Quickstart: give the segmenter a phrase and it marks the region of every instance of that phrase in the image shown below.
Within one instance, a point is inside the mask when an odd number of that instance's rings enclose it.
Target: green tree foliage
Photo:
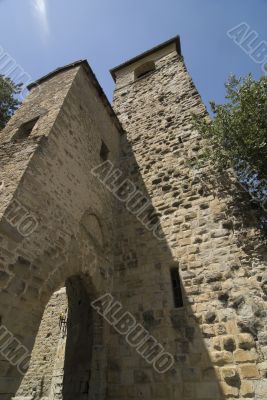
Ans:
[[[263,77],[258,80],[253,80],[252,76],[248,75],[247,77],[239,79],[232,75],[226,84],[226,104],[220,104],[220,105],[210,102],[213,113],[215,114],[213,119],[207,118],[203,118],[203,116],[193,116],[194,121],[194,125],[207,140],[208,144],[204,157],[212,161],[219,170],[225,170],[226,168],[233,167],[237,168],[240,163],[249,165],[251,169],[256,172],[258,179],[267,178],[267,78]]]
[[[0,75],[0,130],[3,129],[6,124],[10,118],[20,105],[20,101],[15,96],[20,92],[21,84],[16,84],[9,78]]]
[[[204,162],[210,161],[216,171],[220,174],[229,168],[234,170],[239,183],[251,195],[251,205],[261,211],[259,214],[260,225],[265,236],[264,240],[267,246],[267,129],[267,77],[262,77],[258,80],[253,80],[252,76],[248,75],[247,77],[238,79],[234,76],[231,76],[225,85],[226,89],[226,104],[220,104],[210,103],[214,116],[213,120],[209,117],[201,115],[193,115],[193,122],[194,126],[202,135],[207,140],[207,144],[204,149],[202,157],[196,163],[200,165]]]

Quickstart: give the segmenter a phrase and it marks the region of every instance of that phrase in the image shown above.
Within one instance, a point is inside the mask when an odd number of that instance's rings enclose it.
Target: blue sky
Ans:
[[[227,36],[227,31],[245,21],[259,36],[259,40],[267,40],[267,0],[63,0],[0,0],[0,46],[15,59],[17,63],[35,79],[58,67],[79,59],[88,59],[100,83],[110,100],[114,86],[109,69],[134,56],[178,34],[181,36],[182,51],[189,71],[206,105],[209,100],[224,102],[224,83],[230,73],[244,75],[251,71],[255,79],[262,75],[261,66],[252,61],[249,56]]]

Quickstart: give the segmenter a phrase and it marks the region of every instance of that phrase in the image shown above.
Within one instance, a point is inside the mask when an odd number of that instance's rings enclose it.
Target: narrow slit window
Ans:
[[[105,143],[102,141],[100,152],[100,157],[102,161],[106,161],[108,159],[109,151],[109,150]]]
[[[15,141],[18,141],[23,140],[30,136],[31,133],[39,118],[40,117],[38,117],[26,122],[21,125],[16,133],[13,137],[14,142]]]
[[[176,268],[171,268],[170,272],[171,276],[172,286],[173,291],[174,301],[175,308],[179,308],[183,307],[183,299],[181,287],[181,283],[179,273],[178,268],[174,267]]]
[[[135,79],[138,79],[145,76],[149,74],[155,70],[155,63],[152,61],[143,64],[137,68],[136,67],[135,74]]]

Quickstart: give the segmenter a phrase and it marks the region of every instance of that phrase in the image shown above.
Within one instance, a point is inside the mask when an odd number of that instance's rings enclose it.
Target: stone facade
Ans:
[[[0,181],[4,182],[0,205],[0,250],[1,290],[0,297],[2,322],[30,351],[34,345],[30,366],[22,379],[15,366],[11,367],[6,358],[1,356],[0,399],[41,399],[114,400],[137,399],[180,400],[267,399],[266,251],[258,245],[260,234],[256,227],[256,218],[248,206],[246,194],[242,193],[229,172],[220,180],[209,165],[196,164],[206,143],[192,127],[191,112],[207,115],[205,108],[181,58],[179,40],[175,38],[112,70],[116,85],[112,110],[87,63],[79,62],[61,69],[41,79],[0,136],[1,169]],[[164,373],[158,373],[153,362],[140,356],[136,346],[130,346],[121,335],[90,307],[90,302],[103,294],[111,294],[174,359],[174,365]],[[179,308],[175,302],[171,271],[179,272],[182,295]],[[58,325],[58,317],[63,308],[68,308],[67,336],[63,338]],[[92,173],[107,157],[113,173],[99,179],[98,173]],[[20,125],[37,117],[38,121],[27,138],[20,136]],[[25,213],[37,222],[33,233],[26,235]],[[54,292],[66,285],[67,298],[63,291]],[[114,320],[116,314],[112,311],[108,320]],[[124,191],[115,190],[121,184]]]
[[[63,288],[53,294],[47,305],[41,322],[32,353],[30,365],[25,378],[20,385],[19,394],[28,393],[28,388],[31,387],[31,393],[33,397],[42,398],[46,394],[50,395],[50,390],[53,394],[56,400],[57,391],[62,392],[61,388],[63,380],[64,359],[66,342],[66,336],[64,333],[64,326],[59,324],[59,314],[65,316],[68,305],[65,288]]]

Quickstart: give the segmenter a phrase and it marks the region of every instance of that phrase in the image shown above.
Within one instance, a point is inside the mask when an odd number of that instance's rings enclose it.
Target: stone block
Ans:
[[[206,324],[202,325],[201,329],[202,331],[203,337],[208,338],[215,336],[214,327],[211,325],[204,325]]]
[[[238,347],[244,350],[248,350],[254,347],[255,347],[255,343],[254,339],[252,335],[248,333],[242,333],[237,336]]]
[[[212,345],[213,349],[217,351],[221,351],[222,349],[221,342],[221,338],[217,336],[213,338],[212,341]]]
[[[225,335],[227,332],[226,326],[222,323],[217,323],[219,324],[215,324],[215,331],[216,335]]]
[[[216,318],[216,313],[212,311],[208,311],[205,315],[205,319],[206,323],[211,324],[215,322],[217,317]]]
[[[254,385],[253,381],[248,381],[244,380],[241,382],[240,395],[246,398],[251,398],[253,399],[255,395]]]
[[[220,281],[222,278],[222,274],[219,272],[211,272],[208,274],[206,274],[206,282],[208,283],[217,282],[215,281]]]
[[[233,357],[232,353],[224,351],[217,351],[211,353],[210,356],[212,363],[219,366],[223,366],[227,364],[231,364],[233,361]]]
[[[253,352],[253,348],[252,350],[246,350],[238,349],[234,351],[234,359],[237,363],[241,363],[252,362],[257,360],[258,356],[255,350]]]
[[[229,386],[227,383],[223,382],[221,384],[221,389],[223,393],[224,396],[229,399],[233,398],[237,398],[239,393],[239,389],[235,387]]]
[[[265,362],[260,363],[257,365],[260,372],[263,377],[267,377],[267,361],[263,361]]]
[[[12,399],[10,400],[33,400],[34,398],[35,397],[29,396],[25,396],[27,397],[21,396],[17,396],[19,397],[12,397]],[[43,397],[42,400],[48,400],[48,399],[47,397]]]
[[[256,365],[254,364],[242,364],[244,365],[240,365],[239,368],[241,379],[259,379],[260,376],[259,371]]]
[[[232,319],[232,320],[227,321],[226,324],[227,332],[230,334],[235,335],[239,333],[239,330],[237,326],[237,322],[236,321]]]

